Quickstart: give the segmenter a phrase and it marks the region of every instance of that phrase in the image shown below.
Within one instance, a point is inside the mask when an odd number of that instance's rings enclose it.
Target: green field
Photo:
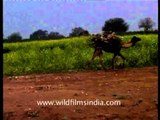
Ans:
[[[75,37],[73,38],[67,38],[59,40],[48,40],[34,41],[26,42],[8,43],[4,43],[3,46],[3,50],[8,52],[3,53],[3,74],[6,75],[17,75],[37,73],[38,73],[61,72],[66,71],[91,69],[94,70],[101,68],[99,66],[98,59],[96,59],[90,67],[86,67],[86,62],[91,59],[94,49],[88,45],[89,41],[88,43],[90,37]],[[125,57],[126,58],[125,67],[136,67],[151,66],[158,65],[158,35],[153,34],[143,35],[139,35],[137,34],[136,36],[141,38],[143,40],[139,42],[134,46],[134,47],[126,49],[122,49],[121,52]],[[111,60],[113,56],[113,54],[104,52],[104,64],[107,68],[111,67]],[[127,42],[128,41],[132,38],[132,35],[124,35],[123,41]],[[119,59],[116,64],[121,63]]]

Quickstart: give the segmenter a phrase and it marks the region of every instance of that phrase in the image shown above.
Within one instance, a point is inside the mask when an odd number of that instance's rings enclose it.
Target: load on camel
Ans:
[[[120,52],[121,48],[129,48],[133,46],[139,41],[141,40],[141,39],[135,36],[134,35],[130,41],[126,43],[122,42],[122,37],[121,37],[117,35],[113,32],[104,32],[103,34],[99,34],[93,35],[93,36],[91,40],[93,42],[94,48],[95,49],[93,53],[92,59],[86,63],[89,65],[90,65],[93,60],[97,57],[99,57],[99,61],[103,68],[106,69],[103,64],[102,55],[103,57],[103,51],[105,52],[109,52],[114,54],[113,58],[112,59],[112,69],[115,69],[115,60],[116,56],[120,56],[123,60],[123,68],[124,66],[124,62],[125,58]]]

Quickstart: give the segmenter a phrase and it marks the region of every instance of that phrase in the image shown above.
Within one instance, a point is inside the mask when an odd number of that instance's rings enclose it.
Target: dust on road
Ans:
[[[57,73],[36,75],[16,76],[4,76],[3,80],[4,82],[4,100],[3,105],[4,113],[4,120],[157,120],[158,114],[157,115],[158,107],[158,83],[158,67],[145,67],[143,68],[133,68],[114,70],[102,71],[104,70],[96,71],[70,72],[66,73]],[[37,103],[38,100],[61,100],[64,99],[89,100],[96,100],[94,99],[105,100],[121,100],[121,106],[68,106],[38,106]]]

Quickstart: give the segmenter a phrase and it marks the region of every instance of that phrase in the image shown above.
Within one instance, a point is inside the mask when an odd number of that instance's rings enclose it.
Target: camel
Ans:
[[[115,69],[115,65],[114,64],[116,56],[120,56],[123,60],[123,68],[124,66],[125,57],[120,53],[121,48],[129,48],[133,46],[139,41],[141,40],[141,39],[135,36],[133,36],[131,40],[129,42],[125,43],[122,42],[120,38],[116,37],[114,37],[108,41],[105,41],[103,40],[101,35],[99,34],[98,34],[94,36],[93,37],[91,40],[94,44],[94,46],[95,50],[94,50],[92,58],[87,64],[90,65],[91,62],[97,57],[99,57],[99,61],[103,68],[106,69],[103,65],[102,62],[103,64],[102,58],[103,52],[101,51],[113,53],[114,55],[112,59],[112,69]]]

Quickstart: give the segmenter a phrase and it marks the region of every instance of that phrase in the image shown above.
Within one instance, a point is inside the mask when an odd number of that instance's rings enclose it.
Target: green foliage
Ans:
[[[102,27],[102,31],[106,31],[121,32],[126,32],[128,30],[129,26],[124,20],[123,18],[112,18],[106,21],[105,22],[104,26]]]
[[[82,27],[77,27],[73,28],[71,33],[68,35],[71,37],[81,36],[85,36],[89,35],[89,33],[86,29],[85,31]]]
[[[99,65],[98,59],[95,59],[95,60],[91,66],[87,67],[86,62],[91,59],[94,50],[93,48],[89,46],[89,42],[90,36],[82,36],[84,37],[79,37],[67,38],[60,40],[52,40],[36,41],[26,42],[8,43],[4,43],[4,50],[8,50],[8,52],[4,52],[3,57],[3,63],[4,69],[3,74],[6,75],[17,75],[26,74],[39,73],[60,72],[76,70],[92,69],[94,70],[99,69],[98,65]],[[121,53],[125,56],[126,60],[125,65],[125,67],[137,67],[150,66],[157,65],[158,63],[158,35],[152,34],[148,34],[150,35],[137,35],[137,37],[141,37],[142,41],[138,42],[134,47],[126,49],[122,49]],[[103,60],[104,58],[104,65],[107,67],[111,67],[111,61],[113,54],[104,52]],[[129,41],[132,37],[132,35],[124,35],[123,41],[125,42]]]
[[[7,40],[11,42],[18,41],[22,40],[22,37],[19,32],[14,32],[16,33],[13,33],[7,37]]]
[[[30,39],[33,40],[33,39],[36,40],[44,39],[48,39],[48,31],[46,30],[42,30],[40,29],[34,32],[30,35]]]
[[[152,30],[152,29],[155,24],[151,18],[149,17],[145,17],[147,18],[141,19],[139,22],[139,26],[138,24],[139,28],[144,28],[144,31]]]
[[[66,37],[57,32],[50,32],[48,35],[48,39],[60,39]]]

